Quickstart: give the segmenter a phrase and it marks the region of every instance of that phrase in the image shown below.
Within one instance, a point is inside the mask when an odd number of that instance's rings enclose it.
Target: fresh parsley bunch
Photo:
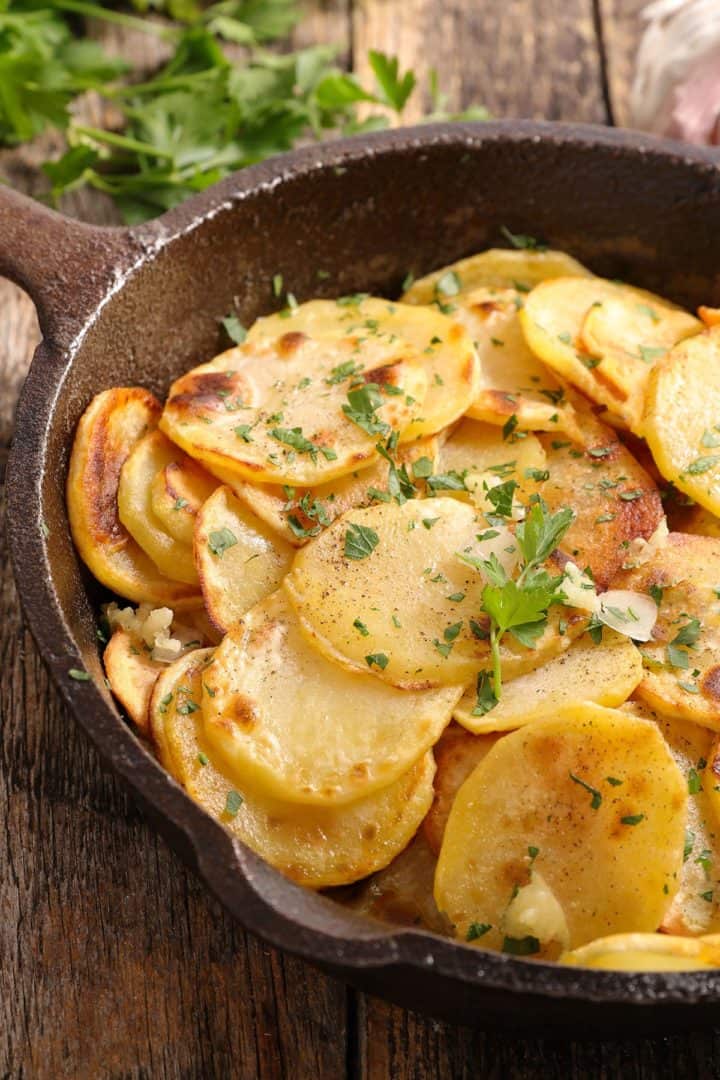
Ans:
[[[294,0],[225,0],[207,5],[194,0],[131,0],[137,11],[169,16],[173,23],[145,18],[86,0],[0,0],[0,145],[16,145],[31,139],[49,127],[65,131],[69,149],[58,159],[44,163],[53,198],[85,184],[109,194],[130,224],[155,216],[235,170],[291,148],[299,141],[380,128],[388,122],[381,112],[359,119],[358,106],[379,105],[401,114],[417,84],[413,72],[401,72],[397,59],[373,50],[368,56],[376,85],[368,89],[336,66],[334,49],[322,46],[277,54],[264,47],[284,37],[298,19],[299,9]],[[159,35],[174,45],[172,58],[146,82],[130,83],[124,62],[106,56],[97,44],[72,33],[89,16]],[[112,102],[122,121],[110,131],[73,121],[70,108],[77,95],[90,88]],[[440,116],[445,104],[432,79],[433,120]],[[227,53],[224,43],[244,47],[241,61]],[[485,111],[469,110],[463,117],[485,117]]]

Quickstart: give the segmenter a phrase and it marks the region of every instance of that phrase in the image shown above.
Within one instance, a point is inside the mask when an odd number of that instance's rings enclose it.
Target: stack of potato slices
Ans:
[[[699,319],[659,296],[593,275],[567,254],[537,248],[521,237],[520,248],[485,251],[410,284],[401,302],[361,295],[297,303],[255,322],[241,343],[176,380],[164,405],[142,388],[115,388],[96,396],[80,421],[70,461],[67,500],[75,546],[97,579],[129,604],[107,604],[105,665],[110,687],[170,773],[200,805],[283,874],[310,889],[344,886],[336,897],[369,915],[414,925],[517,956],[608,968],[684,970],[720,965],[720,312],[701,308]]]

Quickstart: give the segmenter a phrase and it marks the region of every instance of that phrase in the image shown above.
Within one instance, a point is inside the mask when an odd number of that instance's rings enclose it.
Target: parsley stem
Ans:
[[[496,622],[492,619],[490,630],[490,641],[493,664],[493,692],[498,703],[502,692],[502,680],[500,650],[500,639],[502,635]]]
[[[53,7],[89,17],[99,19],[169,40],[175,40],[178,35],[177,29],[165,26],[145,18],[111,10],[97,4],[83,0],[55,0]]]
[[[173,154],[155,147],[151,145],[118,133],[84,125],[73,125],[73,132],[91,139],[134,152],[168,160],[173,160]]]

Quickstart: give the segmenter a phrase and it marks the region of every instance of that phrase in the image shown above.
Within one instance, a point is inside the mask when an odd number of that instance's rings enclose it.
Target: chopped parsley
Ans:
[[[689,795],[695,795],[702,792],[702,784],[700,776],[695,768],[690,768],[688,774],[687,787]]]
[[[242,344],[245,340],[247,333],[245,328],[235,315],[231,314],[220,320],[226,332],[232,341],[237,344]]]
[[[365,660],[368,666],[369,667],[376,666],[382,670],[383,670],[387,667],[389,660],[388,656],[383,653],[373,653],[365,656]]]
[[[473,922],[469,926],[466,935],[466,941],[470,942],[482,937],[492,929],[492,924]]]
[[[233,818],[237,815],[244,801],[243,796],[235,790],[232,790],[227,792],[224,810],[226,814]]]
[[[478,673],[476,685],[476,703],[472,710],[471,716],[483,716],[493,709],[498,704],[497,699],[493,690],[491,672],[486,671],[482,671]]]
[[[569,772],[569,778],[576,784],[580,786],[592,795],[590,806],[594,810],[598,810],[602,803],[602,796],[601,792],[582,779],[571,772]]]
[[[638,813],[638,814],[622,816],[620,820],[621,824],[629,826],[635,826],[642,822],[647,816],[643,813]]]
[[[503,225],[499,228],[503,236],[512,248],[519,250],[530,250],[540,252],[546,251],[548,246],[538,241],[535,237],[525,234],[514,234],[510,229]]]
[[[689,464],[685,470],[688,475],[697,475],[705,473],[715,466],[720,460],[720,455],[708,455],[699,457]]]
[[[363,637],[367,637],[369,635],[369,631],[365,623],[361,621],[359,617],[353,621],[353,626]]]
[[[68,676],[76,681],[86,682],[91,680],[91,675],[85,670],[75,668],[68,669]]]
[[[370,435],[378,435],[387,436],[391,429],[388,423],[379,419],[376,414],[383,402],[378,385],[374,383],[368,383],[360,387],[349,391],[347,397],[349,403],[342,406],[342,410],[346,417]]]
[[[315,464],[319,452],[327,461],[337,460],[337,455],[334,450],[314,443],[305,437],[300,426],[291,429],[275,427],[270,430],[269,434],[279,442],[290,447],[298,453],[308,453]],[[274,414],[280,417],[281,414]],[[272,421],[276,417],[271,417]]]
[[[208,548],[212,554],[221,559],[226,551],[238,543],[236,536],[226,527],[222,527],[221,529],[210,532],[207,544]]]
[[[357,523],[352,522],[348,524],[345,536],[344,554],[346,558],[359,561],[366,558],[372,553],[379,543],[379,536],[373,529]]]

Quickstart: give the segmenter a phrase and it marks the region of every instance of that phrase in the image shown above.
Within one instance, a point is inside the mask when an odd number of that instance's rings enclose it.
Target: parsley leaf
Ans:
[[[378,384],[368,383],[361,387],[349,391],[347,395],[348,403],[342,406],[342,410],[346,417],[370,435],[379,435],[387,436],[391,429],[389,424],[378,419],[376,413],[383,403]]]
[[[345,538],[344,554],[347,559],[360,560],[367,558],[377,546],[379,542],[379,536],[373,529],[360,524],[350,522],[347,527]]]
[[[511,232],[510,229],[503,225],[500,229],[503,236],[513,248],[520,250],[532,250],[541,252],[547,250],[546,245],[541,243],[535,238],[526,234],[516,234]]]
[[[238,543],[237,538],[228,527],[222,527],[220,530],[210,531],[207,544],[209,551],[218,558],[222,558],[226,550],[234,546]]]
[[[247,332],[245,328],[240,322],[238,318],[231,314],[220,320],[226,332],[232,341],[237,344],[242,344],[245,340]]]

